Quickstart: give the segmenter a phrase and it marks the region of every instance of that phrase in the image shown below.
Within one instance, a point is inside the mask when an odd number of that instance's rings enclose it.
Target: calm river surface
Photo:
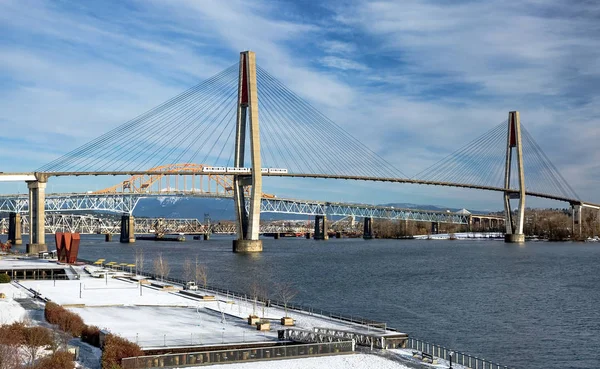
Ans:
[[[192,241],[190,235],[185,243],[140,241],[134,244],[106,243],[101,236],[84,236],[79,257],[88,259],[105,258],[109,261],[134,262],[135,249],[144,249],[146,270],[152,271],[152,257],[162,250],[172,266],[171,277],[181,277],[181,265],[186,257],[198,257],[208,268],[209,284],[246,293],[253,277],[266,282],[289,281],[300,291],[293,302],[331,311],[356,315],[383,322],[413,336],[516,368],[600,368],[600,243],[565,243],[529,242],[522,246],[507,244],[501,241],[458,241],[332,239],[325,241],[298,239],[264,239],[264,252],[256,255],[240,255],[231,253],[231,237],[214,237],[209,241]]]

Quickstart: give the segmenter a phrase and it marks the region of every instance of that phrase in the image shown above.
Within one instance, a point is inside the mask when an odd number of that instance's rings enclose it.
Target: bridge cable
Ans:
[[[310,131],[315,133],[314,137],[321,145],[320,150],[314,150],[315,152],[322,151],[324,148],[334,150],[329,142],[324,141],[323,135],[324,131],[330,139],[342,145],[339,147],[335,147],[338,151],[332,153],[336,155],[328,160],[337,159],[341,156],[339,151],[346,152],[345,154],[356,155],[361,154],[358,158],[364,160],[363,158],[370,159],[373,165],[371,169],[384,168],[390,170],[394,173],[399,173],[407,177],[395,168],[384,159],[372,151],[367,149],[365,145],[345,131],[338,125],[326,117],[307,102],[297,95],[259,66],[256,68],[260,72],[261,80],[270,83],[271,89],[282,99],[293,108],[290,115],[297,117],[303,116],[317,127],[306,125],[301,129],[310,129]],[[349,163],[343,163],[342,166],[348,167]],[[357,150],[353,153],[348,151],[352,149]],[[346,158],[352,158],[352,156],[346,156]]]
[[[133,146],[142,146],[145,148],[135,156],[130,161],[137,159],[142,154],[153,147],[148,144],[148,140],[152,143],[152,135],[158,136],[153,128],[164,124],[164,117],[168,122],[172,121],[173,117],[180,113],[181,109],[181,104],[171,106],[169,110],[148,118],[147,120],[151,124],[146,124],[142,133],[137,129],[121,135],[116,143],[112,142],[101,150],[98,154],[102,154],[103,151],[110,150],[112,155],[105,156],[99,155],[90,165],[97,163],[104,159],[104,164],[100,170],[105,170],[112,162],[106,159],[122,155],[120,149],[132,146],[131,142],[140,141],[140,145]],[[177,103],[183,102],[187,106],[198,102],[190,97],[197,97],[193,94],[181,100]],[[210,90],[214,86],[212,82],[206,86]],[[205,94],[204,97],[211,96]],[[206,92],[206,90],[200,92]],[[115,150],[114,145],[117,149]]]
[[[336,147],[324,141],[325,133],[342,147],[347,146],[347,142],[341,141],[341,135],[332,129],[330,125],[324,125],[323,120],[319,117],[315,118],[311,111],[307,113],[306,106],[298,103],[300,101],[292,95],[290,100],[292,105],[295,109],[288,109],[293,117],[289,119],[290,121],[309,122],[316,122],[317,127],[312,127],[307,124],[299,124],[302,130],[306,133],[307,137],[313,137],[319,140],[319,146],[311,152],[306,152],[301,155],[309,155],[323,151],[324,155],[328,154],[330,158],[335,158],[340,156],[339,151],[332,151]],[[328,161],[320,156],[312,161],[327,163]],[[334,167],[329,167],[326,173],[338,174]],[[352,153],[341,156],[346,157],[361,157],[356,153]],[[369,175],[360,168],[359,169],[360,174],[367,176]],[[344,166],[348,166],[348,163],[344,163]],[[309,127],[310,131],[304,129]],[[287,99],[291,96],[285,96]],[[281,88],[279,92],[281,96]]]
[[[124,132],[130,132],[135,131],[135,128],[152,116],[156,116],[164,112],[167,112],[180,102],[207,88],[210,84],[237,69],[237,64],[235,64],[220,73],[197,85],[187,90],[173,98],[158,106],[117,127],[82,146],[58,158],[38,169],[41,172],[64,170],[67,165],[72,168],[80,162],[83,154],[92,152],[97,147],[109,142],[117,137],[122,137]]]

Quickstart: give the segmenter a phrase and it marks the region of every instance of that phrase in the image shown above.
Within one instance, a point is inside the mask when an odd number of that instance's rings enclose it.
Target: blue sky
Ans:
[[[597,148],[600,127],[600,5],[593,2],[532,1],[283,1],[42,1],[0,0],[0,114],[2,171],[31,171],[235,63],[241,50],[255,50],[259,64],[340,125],[408,175],[415,174],[506,119],[509,110],[520,110],[522,122],[583,200],[600,203],[600,152]],[[281,196],[371,203],[398,202],[427,203],[470,208],[497,209],[502,207],[500,194],[405,185],[289,180],[275,180],[266,184],[267,190]],[[116,178],[80,179],[51,181],[50,191],[84,191],[119,182]],[[1,185],[1,192],[25,192],[24,184]],[[565,204],[530,201],[532,205],[559,207]]]

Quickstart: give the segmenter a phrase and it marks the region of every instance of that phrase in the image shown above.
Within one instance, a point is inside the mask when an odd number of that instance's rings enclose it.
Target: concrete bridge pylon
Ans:
[[[247,132],[249,133],[250,155],[252,172],[248,175],[240,175],[234,176],[234,201],[237,224],[237,239],[233,241],[233,253],[263,252],[262,242],[259,238],[260,214],[262,187],[258,102],[256,72],[256,62],[255,53],[251,51],[240,52],[237,111],[234,167],[244,167],[245,161],[245,149]],[[248,209],[246,212],[244,186],[251,186]]]
[[[505,242],[510,243],[523,243],[525,240],[524,234],[525,208],[525,202],[526,192],[521,131],[519,111],[510,111],[508,119],[508,127],[504,187],[506,191],[510,189],[513,149],[516,149],[516,163],[519,191],[517,194],[509,192],[504,192],[504,202],[506,219],[505,223],[506,229],[505,238]],[[514,220],[510,202],[511,198],[518,198],[519,202],[515,218]]]

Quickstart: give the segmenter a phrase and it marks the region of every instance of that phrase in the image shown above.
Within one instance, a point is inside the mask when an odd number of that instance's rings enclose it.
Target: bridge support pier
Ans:
[[[431,234],[438,234],[439,232],[439,223],[437,222],[432,222],[431,225]]]
[[[328,238],[327,227],[326,222],[327,224],[326,216],[324,215],[315,215],[314,234],[314,239],[317,240],[327,240]]]
[[[15,212],[11,212],[9,216],[9,221],[8,240],[14,245],[22,245],[22,228],[21,215]]]
[[[372,225],[373,219],[372,217],[366,217],[365,219],[364,217],[363,234],[363,239],[372,239],[373,237],[373,229]]]
[[[133,216],[129,214],[124,214],[121,219],[121,223],[120,242],[123,243],[135,243],[135,220]]]
[[[505,234],[505,242],[510,243],[523,243],[525,240],[524,230],[525,210],[525,181],[523,159],[521,134],[519,112],[515,111],[509,112],[505,172],[505,178],[504,189],[510,190],[512,159],[512,154],[513,148],[516,148],[516,152],[519,192],[517,193],[506,191],[504,195],[506,233]],[[513,218],[510,200],[517,197],[519,201],[515,222],[513,224]]]
[[[258,101],[256,75],[256,66],[255,53],[250,51],[240,52],[236,130],[234,167],[244,167],[245,157],[246,133],[249,133],[252,174],[243,176],[235,175],[233,179],[234,201],[237,224],[238,224],[237,239],[233,241],[233,252],[238,253],[259,252],[263,251],[262,242],[259,238],[260,214],[260,208],[262,196],[262,184]],[[251,186],[248,202],[248,209],[246,209],[245,186]]]
[[[29,191],[29,228],[30,239],[26,249],[27,254],[36,254],[43,251],[47,251],[47,247],[45,243],[45,194],[46,182],[38,181],[30,181],[32,182],[27,182]]]
[[[582,236],[582,206],[580,205],[572,205],[572,236],[576,236],[577,238],[581,238]]]

